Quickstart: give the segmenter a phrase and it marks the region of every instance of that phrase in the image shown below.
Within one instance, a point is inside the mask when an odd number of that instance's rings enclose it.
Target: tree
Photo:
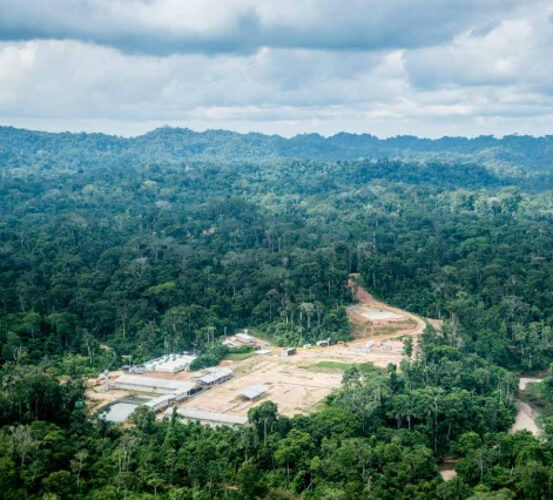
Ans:
[[[73,490],[73,479],[69,471],[63,470],[53,472],[43,479],[42,484],[46,491],[56,494],[62,499],[71,498]]]
[[[253,407],[248,411],[248,421],[256,427],[259,436],[263,436],[263,442],[266,446],[268,433],[271,432],[273,426],[277,420],[277,413],[278,409],[276,404],[271,401],[265,401],[260,404]]]
[[[237,482],[241,492],[246,499],[251,499],[264,497],[267,492],[267,488],[263,483],[263,474],[255,464],[251,461],[247,461],[242,464],[238,470],[237,475]]]

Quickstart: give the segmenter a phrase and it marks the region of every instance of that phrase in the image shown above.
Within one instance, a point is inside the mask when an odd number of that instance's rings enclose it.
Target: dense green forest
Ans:
[[[163,129],[132,139],[93,134],[49,134],[2,128],[0,132],[0,331],[2,391],[0,397],[0,489],[8,499],[23,496],[34,498],[297,498],[545,498],[553,496],[551,425],[539,440],[527,433],[505,434],[513,420],[517,383],[512,371],[531,373],[546,369],[553,360],[553,209],[551,138],[522,137],[426,140],[402,137],[381,141],[371,136],[299,136],[293,139],[216,131],[199,134],[187,130]],[[129,429],[87,419],[78,404],[83,398],[80,376],[121,365],[121,355],[131,354],[136,362],[166,352],[196,349],[208,363],[220,359],[218,336],[249,326],[280,345],[297,345],[329,337],[333,342],[351,337],[344,308],[354,300],[346,284],[351,272],[359,272],[366,286],[378,297],[423,316],[447,320],[441,332],[428,331],[418,352],[400,367],[379,371],[364,365],[345,372],[343,388],[329,397],[323,409],[307,417],[284,418],[267,402],[250,413],[251,426],[241,430],[213,429],[170,421],[156,423],[148,412],[138,413]],[[446,454],[458,459],[458,478],[443,484],[435,464]],[[552,383],[545,381],[541,395],[545,406]]]
[[[3,373],[2,384],[6,389],[0,399],[0,488],[6,498],[84,498],[99,499],[142,498],[195,499],[292,498],[373,499],[418,498],[452,499],[465,498],[549,498],[553,493],[552,453],[551,434],[540,441],[525,431],[510,435],[503,432],[511,423],[514,412],[512,397],[518,383],[513,375],[475,355],[467,356],[431,331],[424,336],[418,357],[382,372],[364,364],[346,371],[342,390],[329,397],[325,408],[311,415],[289,419],[278,415],[276,405],[267,400],[249,411],[250,426],[237,429],[205,427],[197,423],[182,424],[174,417],[158,423],[148,408],[137,409],[128,428],[84,418],[83,410],[72,409],[83,393],[78,381],[60,385],[37,366]],[[446,452],[457,459],[458,478],[444,483],[437,471],[436,457]]]
[[[288,139],[275,135],[268,136],[256,133],[243,134],[222,130],[210,130],[200,133],[188,129],[164,127],[130,139],[102,134],[83,134],[35,132],[0,126],[0,160],[11,166],[30,164],[46,167],[56,165],[71,171],[85,165],[118,165],[122,162],[134,162],[138,161],[172,163],[184,160],[254,162],[271,163],[283,159],[313,160],[327,162],[364,159],[449,160],[461,163],[469,163],[477,161],[499,171],[515,172],[530,176],[551,174],[551,156],[553,152],[553,136],[536,137],[513,135],[498,138],[491,136],[481,136],[473,138],[457,137],[445,137],[436,140],[407,136],[398,136],[384,139],[368,134],[340,133],[330,137],[324,137],[318,134],[302,134]]]
[[[276,163],[179,161],[151,163],[150,155],[113,150],[123,139],[95,135],[41,134],[6,129],[1,144],[18,144],[21,152],[0,168],[0,337],[3,361],[36,362],[42,358],[80,352],[96,369],[114,365],[122,354],[132,354],[136,360],[171,350],[204,349],[210,339],[240,327],[256,327],[282,344],[297,344],[330,336],[335,341],[350,336],[343,306],[353,300],[344,285],[349,272],[360,271],[370,289],[383,298],[425,316],[452,319],[446,331],[451,344],[479,354],[509,368],[536,370],[546,367],[553,356],[551,330],[553,317],[551,289],[553,239],[550,192],[536,179],[529,190],[515,183],[509,171],[503,175],[479,164],[419,163],[374,159],[327,162],[280,159]],[[48,146],[44,162],[27,163]],[[90,165],[86,161],[88,143],[94,144]],[[160,138],[153,132],[152,149],[160,148]],[[174,131],[167,143],[167,151],[174,149]],[[109,154],[104,165],[98,152],[103,149]],[[99,346],[115,348],[115,355]],[[64,143],[56,156],[55,144]]]

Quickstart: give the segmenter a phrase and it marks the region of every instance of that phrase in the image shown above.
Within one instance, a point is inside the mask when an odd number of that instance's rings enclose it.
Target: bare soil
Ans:
[[[361,327],[364,333],[353,341],[327,347],[297,348],[297,355],[281,357],[281,348],[269,346],[265,340],[256,339],[257,344],[271,352],[239,361],[225,360],[220,365],[234,369],[234,376],[228,381],[182,402],[181,405],[215,412],[245,416],[250,408],[264,400],[271,400],[277,403],[280,413],[289,416],[311,412],[316,409],[328,394],[340,387],[343,373],[339,370],[316,369],[318,362],[328,362],[350,364],[372,362],[375,366],[385,368],[389,363],[397,364],[404,358],[402,338],[409,335],[416,341],[426,326],[425,321],[411,313],[388,305],[376,299],[361,287],[355,285],[359,305],[349,307],[348,315],[356,331]],[[87,397],[95,402],[94,409],[127,396],[130,392],[122,391],[103,392],[103,383],[87,391]],[[236,396],[250,385],[264,384],[268,386],[268,392],[254,401],[243,401]],[[176,374],[149,372],[148,376],[176,379],[193,379],[198,373],[184,372]],[[358,318],[358,312],[372,314],[374,319],[363,323]],[[350,285],[355,286],[352,279]]]

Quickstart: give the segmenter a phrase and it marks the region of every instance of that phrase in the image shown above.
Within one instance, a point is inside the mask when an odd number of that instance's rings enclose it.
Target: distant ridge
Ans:
[[[208,130],[200,133],[187,128],[161,127],[139,136],[128,138],[100,133],[41,132],[2,126],[0,130],[0,161],[15,165],[19,163],[41,162],[51,154],[67,155],[68,161],[105,162],[114,156],[139,157],[141,161],[156,162],[177,162],[197,160],[207,160],[231,162],[242,161],[274,161],[278,159],[295,159],[331,162],[361,159],[378,159],[387,158],[422,161],[430,160],[479,162],[493,169],[506,169],[526,172],[539,171],[553,172],[553,135],[538,137],[523,135],[510,135],[499,138],[493,136],[465,137],[443,137],[439,139],[426,139],[408,135],[398,136],[382,139],[370,134],[355,134],[343,132],[327,137],[314,133],[297,135],[291,138],[257,133],[241,133],[224,130]]]

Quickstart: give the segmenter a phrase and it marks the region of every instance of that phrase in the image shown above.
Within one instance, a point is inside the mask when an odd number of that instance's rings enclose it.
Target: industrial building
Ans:
[[[176,399],[175,394],[164,394],[153,399],[144,404],[153,411],[156,412],[164,409],[171,405]]]
[[[138,375],[124,374],[115,379],[115,388],[120,389],[139,392],[150,392],[164,394],[175,394],[175,397],[183,397],[183,393],[188,396],[197,385],[192,382],[157,378]]]
[[[195,360],[197,356],[188,354],[168,354],[144,363],[143,365],[146,371],[155,372],[177,373],[183,371],[188,371],[191,363]]]
[[[222,425],[223,426],[238,427],[247,424],[247,417],[243,416],[225,414],[185,407],[180,407],[176,409],[177,414],[185,421],[194,421],[214,427]],[[167,410],[165,415],[170,416],[172,412],[171,410]]]

